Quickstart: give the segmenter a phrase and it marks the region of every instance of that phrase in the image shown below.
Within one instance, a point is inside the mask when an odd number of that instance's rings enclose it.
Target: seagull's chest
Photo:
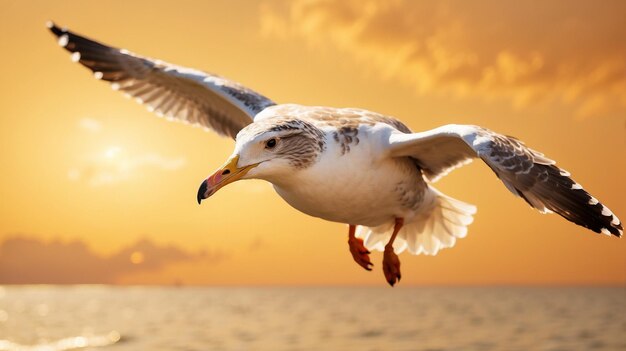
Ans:
[[[290,182],[282,184],[273,184],[276,190],[292,207],[310,215],[332,221],[370,226],[376,226],[386,222],[396,216],[410,216],[419,206],[426,186],[420,172],[410,159],[382,158],[364,139],[357,142],[354,138],[349,142],[331,139],[325,151],[315,164],[305,169],[296,171]]]

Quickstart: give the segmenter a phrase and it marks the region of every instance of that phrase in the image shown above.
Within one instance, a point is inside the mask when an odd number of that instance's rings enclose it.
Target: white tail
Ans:
[[[407,249],[412,254],[436,255],[440,249],[453,247],[457,238],[464,238],[467,233],[467,226],[473,222],[473,216],[476,212],[476,207],[445,195],[431,187],[427,193],[424,203],[420,208],[420,212],[416,216],[403,226],[394,242],[394,251],[398,254]],[[383,251],[393,232],[394,220],[377,227],[368,227],[358,226],[356,236],[363,239],[366,249]]]

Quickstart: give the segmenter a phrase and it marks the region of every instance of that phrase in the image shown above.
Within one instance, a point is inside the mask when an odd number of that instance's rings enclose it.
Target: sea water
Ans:
[[[626,287],[566,287],[550,288],[528,287],[262,287],[126,287],[103,286],[0,286],[0,351],[113,350],[200,350],[204,351],[235,350],[273,351],[288,350],[555,350],[626,350]]]

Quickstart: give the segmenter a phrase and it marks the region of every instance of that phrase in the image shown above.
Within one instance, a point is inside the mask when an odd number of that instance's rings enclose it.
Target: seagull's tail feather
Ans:
[[[436,255],[440,249],[453,247],[457,238],[464,238],[467,233],[467,226],[473,222],[473,216],[476,212],[476,207],[445,195],[431,187],[423,207],[423,211],[403,226],[394,242],[394,251],[399,254],[406,249],[412,254]],[[383,251],[386,244],[389,240],[393,231],[394,220],[377,227],[358,227],[357,237],[363,238],[367,249]]]

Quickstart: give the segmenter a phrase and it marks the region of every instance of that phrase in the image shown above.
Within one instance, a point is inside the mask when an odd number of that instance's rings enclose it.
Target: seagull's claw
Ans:
[[[383,267],[383,271],[386,279],[389,284],[393,287],[395,283],[401,281],[400,265],[400,261],[398,257],[395,253],[391,245],[387,245],[384,250]]]
[[[370,251],[365,248],[364,244],[362,239],[358,238],[349,238],[348,242],[351,254],[355,262],[365,269],[371,272],[373,265],[371,262],[369,257]]]

